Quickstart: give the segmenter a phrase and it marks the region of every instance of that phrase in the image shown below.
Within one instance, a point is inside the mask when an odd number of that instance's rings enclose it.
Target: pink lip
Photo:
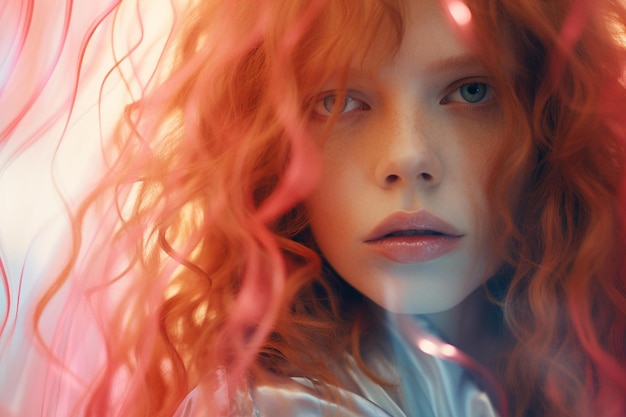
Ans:
[[[394,262],[408,264],[426,262],[439,257],[455,249],[463,236],[457,229],[444,221],[424,210],[412,213],[404,212],[393,213],[374,228],[364,241],[373,251]],[[417,234],[403,234],[403,232],[415,233]],[[391,235],[395,233],[400,235]]]

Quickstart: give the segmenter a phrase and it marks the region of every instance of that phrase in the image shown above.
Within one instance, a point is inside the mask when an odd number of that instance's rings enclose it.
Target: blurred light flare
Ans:
[[[457,348],[452,345],[448,344],[444,344],[440,347],[440,351],[443,356],[450,357],[455,357],[458,353],[458,352]]]
[[[419,337],[416,341],[416,343],[419,349],[425,353],[433,356],[437,356],[438,347],[435,343],[430,340]]]
[[[465,26],[469,24],[472,19],[472,15],[470,10],[466,4],[462,1],[458,0],[448,1],[447,7],[450,14],[454,21],[460,26]]]
[[[452,345],[445,343],[441,341],[434,341],[429,339],[422,335],[421,335],[416,338],[415,342],[419,349],[423,352],[432,356],[442,358],[450,358],[454,359],[459,353],[458,349]]]
[[[502,387],[499,382],[489,370],[454,346],[434,336],[424,329],[418,324],[407,318],[398,318],[397,323],[401,329],[411,337],[415,347],[424,353],[433,357],[453,362],[472,373],[484,384],[488,397],[494,400],[496,406],[500,411],[500,415],[505,416],[509,415],[507,398]]]

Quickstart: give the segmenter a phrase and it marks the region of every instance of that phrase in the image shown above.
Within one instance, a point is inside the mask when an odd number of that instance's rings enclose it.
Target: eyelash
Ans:
[[[474,80],[470,79],[463,79],[453,84],[451,91],[439,101],[439,105],[447,105],[457,103],[472,107],[476,107],[483,106],[493,101],[494,97],[493,87],[481,79]],[[341,95],[335,91],[329,91],[320,94],[313,100],[312,109],[312,114],[322,117],[329,117],[333,112],[334,102],[329,105],[328,100],[335,100]],[[344,101],[344,107],[336,113],[340,115],[351,113],[357,111],[369,110],[370,106],[365,101],[354,97],[358,93],[354,92],[348,91],[343,95]],[[481,97],[475,101],[471,101],[463,96],[463,89],[470,87],[485,91]]]

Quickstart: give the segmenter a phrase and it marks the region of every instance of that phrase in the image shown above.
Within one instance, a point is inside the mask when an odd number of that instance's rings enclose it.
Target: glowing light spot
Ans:
[[[449,344],[445,344],[440,349],[442,354],[447,357],[455,357],[457,353],[457,349],[453,346]]]
[[[432,355],[435,355],[437,352],[437,345],[433,342],[429,340],[425,339],[420,339],[417,344],[420,350],[421,350],[425,353]]]
[[[470,10],[464,2],[457,0],[452,0],[448,5],[448,7],[450,14],[456,23],[461,26],[464,26],[470,23],[472,19],[472,15]]]

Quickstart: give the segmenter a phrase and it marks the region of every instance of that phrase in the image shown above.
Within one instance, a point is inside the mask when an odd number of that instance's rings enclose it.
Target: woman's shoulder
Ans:
[[[253,404],[253,417],[286,416],[323,417],[327,416],[340,417],[404,417],[404,414],[391,414],[384,410],[375,403],[356,392],[348,389],[335,387],[325,388],[319,386],[304,378],[282,378],[271,383],[250,387],[250,398]]]
[[[497,413],[489,397],[471,373],[458,363],[429,354],[418,348],[413,330],[423,332],[418,334],[435,344],[435,339],[426,323],[410,321],[412,328],[392,325],[383,343],[373,343],[363,347],[359,362],[348,352],[330,362],[329,368],[337,378],[338,384],[331,386],[324,385],[307,378],[295,376],[265,375],[261,378],[253,378],[237,391],[234,397],[226,395],[226,389],[223,396],[228,404],[225,416],[232,417],[301,417],[408,417],[498,417]],[[193,403],[202,400],[202,394],[189,396],[187,407],[193,407]],[[175,417],[184,417],[195,415],[183,413]]]
[[[323,386],[305,378],[281,376],[275,376],[260,382],[250,382],[245,386],[240,387],[233,396],[229,396],[228,400],[219,393],[213,393],[214,405],[218,407],[218,415],[225,417],[325,417],[407,417],[404,413],[389,413],[377,404],[356,391],[345,388]],[[202,411],[206,405],[205,393],[201,392],[201,388],[196,387],[187,396],[176,412],[175,417],[194,417],[207,414]],[[223,394],[228,391],[225,386]],[[220,401],[218,397],[227,401]]]

